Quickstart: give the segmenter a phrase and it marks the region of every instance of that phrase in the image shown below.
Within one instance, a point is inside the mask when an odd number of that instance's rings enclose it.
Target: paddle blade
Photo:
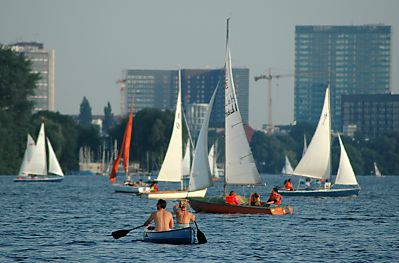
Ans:
[[[197,228],[197,236],[198,242],[199,244],[203,244],[207,243],[207,240],[203,232],[201,231]]]
[[[112,231],[112,235],[114,239],[118,239],[127,235],[131,230],[118,230],[113,232]]]

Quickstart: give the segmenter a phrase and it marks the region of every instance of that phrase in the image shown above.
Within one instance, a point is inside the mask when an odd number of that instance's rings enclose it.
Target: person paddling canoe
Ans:
[[[165,200],[161,199],[159,199],[156,205],[157,209],[157,211],[151,214],[149,218],[145,221],[144,225],[147,226],[153,221],[155,222],[155,230],[158,231],[167,231],[173,229],[174,225],[172,212],[165,210],[167,204]]]
[[[180,202],[173,207],[173,209],[176,215],[176,219],[177,225],[176,223],[176,228],[182,228],[189,227],[190,225],[190,221],[192,221],[194,222],[196,218],[195,217],[191,212],[187,211],[188,205],[188,200],[181,200]]]

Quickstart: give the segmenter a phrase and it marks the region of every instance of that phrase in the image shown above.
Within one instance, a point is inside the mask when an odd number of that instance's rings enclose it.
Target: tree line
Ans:
[[[104,115],[102,129],[92,123],[92,115],[90,103],[85,96],[81,102],[79,114],[77,118],[59,113],[44,111],[32,114],[33,104],[27,97],[34,95],[35,84],[41,77],[37,74],[31,73],[31,64],[23,56],[8,49],[0,47],[0,174],[16,174],[22,161],[28,133],[36,140],[41,121],[45,123],[46,133],[52,143],[53,147],[63,169],[66,174],[79,169],[79,149],[84,146],[91,148],[93,152],[99,153],[103,146],[110,151],[115,140],[117,140],[119,149],[122,141],[124,131],[127,121],[127,117],[116,122],[109,102],[104,108]],[[147,108],[135,114],[133,122],[133,130],[131,150],[131,161],[140,162],[140,166],[150,169],[158,169],[166,152],[172,130],[174,114],[168,110],[164,111],[152,108]],[[294,168],[302,155],[303,141],[304,134],[309,142],[316,127],[305,123],[300,123],[292,127],[288,134],[270,136],[261,131],[255,132],[250,143],[259,171],[267,173],[279,173],[284,163],[284,156],[287,155]],[[343,138],[346,149],[356,174],[369,174],[373,169],[373,161],[377,162],[383,174],[399,174],[399,132],[393,132],[371,140],[367,140],[358,135],[353,138]],[[335,139],[332,146],[332,161],[333,173],[337,169],[339,158],[339,145]],[[210,144],[218,137],[224,136],[213,133],[209,141]],[[224,151],[222,139],[219,144],[219,150]],[[183,128],[183,137],[187,138],[187,130]],[[219,155],[224,156],[221,151]]]

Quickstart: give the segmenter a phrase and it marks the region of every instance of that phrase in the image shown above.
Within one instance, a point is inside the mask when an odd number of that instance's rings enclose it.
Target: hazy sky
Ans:
[[[254,82],[253,77],[266,72],[268,68],[272,68],[272,73],[288,74],[294,72],[294,37],[295,25],[357,25],[381,23],[392,26],[392,71],[391,86],[393,91],[399,92],[399,53],[398,49],[399,37],[399,1],[395,0],[257,0],[248,1],[220,0],[139,1],[127,0],[102,1],[98,0],[37,0],[33,1],[11,0],[0,0],[0,43],[9,44],[19,41],[35,41],[44,43],[45,48],[54,48],[56,52],[56,110],[66,114],[78,114],[83,95],[87,97],[93,109],[93,114],[102,114],[104,107],[109,100],[115,113],[120,114],[119,104],[120,96],[118,85],[114,82],[120,78],[122,69],[175,69],[179,63],[184,68],[219,68],[223,66],[225,53],[225,20],[230,15],[230,38],[233,66],[250,68],[250,124],[256,128],[267,122],[267,93],[265,80]],[[273,83],[273,118],[275,124],[285,124],[293,121],[293,93],[294,77],[287,77]]]

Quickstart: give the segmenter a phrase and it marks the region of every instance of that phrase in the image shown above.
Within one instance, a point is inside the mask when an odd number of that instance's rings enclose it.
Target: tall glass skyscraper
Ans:
[[[322,107],[326,85],[330,82],[331,92],[331,108],[333,129],[342,130],[341,115],[341,96],[355,94],[382,94],[389,93],[391,73],[391,26],[381,25],[366,25],[362,26],[296,26],[295,31],[295,81],[294,108],[296,121],[306,121],[314,124],[318,121]]]
[[[123,71],[123,81],[121,85],[121,114],[127,114],[130,108],[131,102],[131,97],[134,96],[134,107],[137,112],[147,107],[151,107],[174,110],[176,102],[178,85],[178,70],[135,70],[129,69]],[[224,70],[220,69],[182,69],[182,98],[183,106],[194,104],[209,103],[211,97],[216,86],[219,85],[218,91],[213,108],[210,127],[224,127]],[[249,101],[249,68],[234,68],[233,71],[236,88],[238,102],[244,123],[248,123]]]

